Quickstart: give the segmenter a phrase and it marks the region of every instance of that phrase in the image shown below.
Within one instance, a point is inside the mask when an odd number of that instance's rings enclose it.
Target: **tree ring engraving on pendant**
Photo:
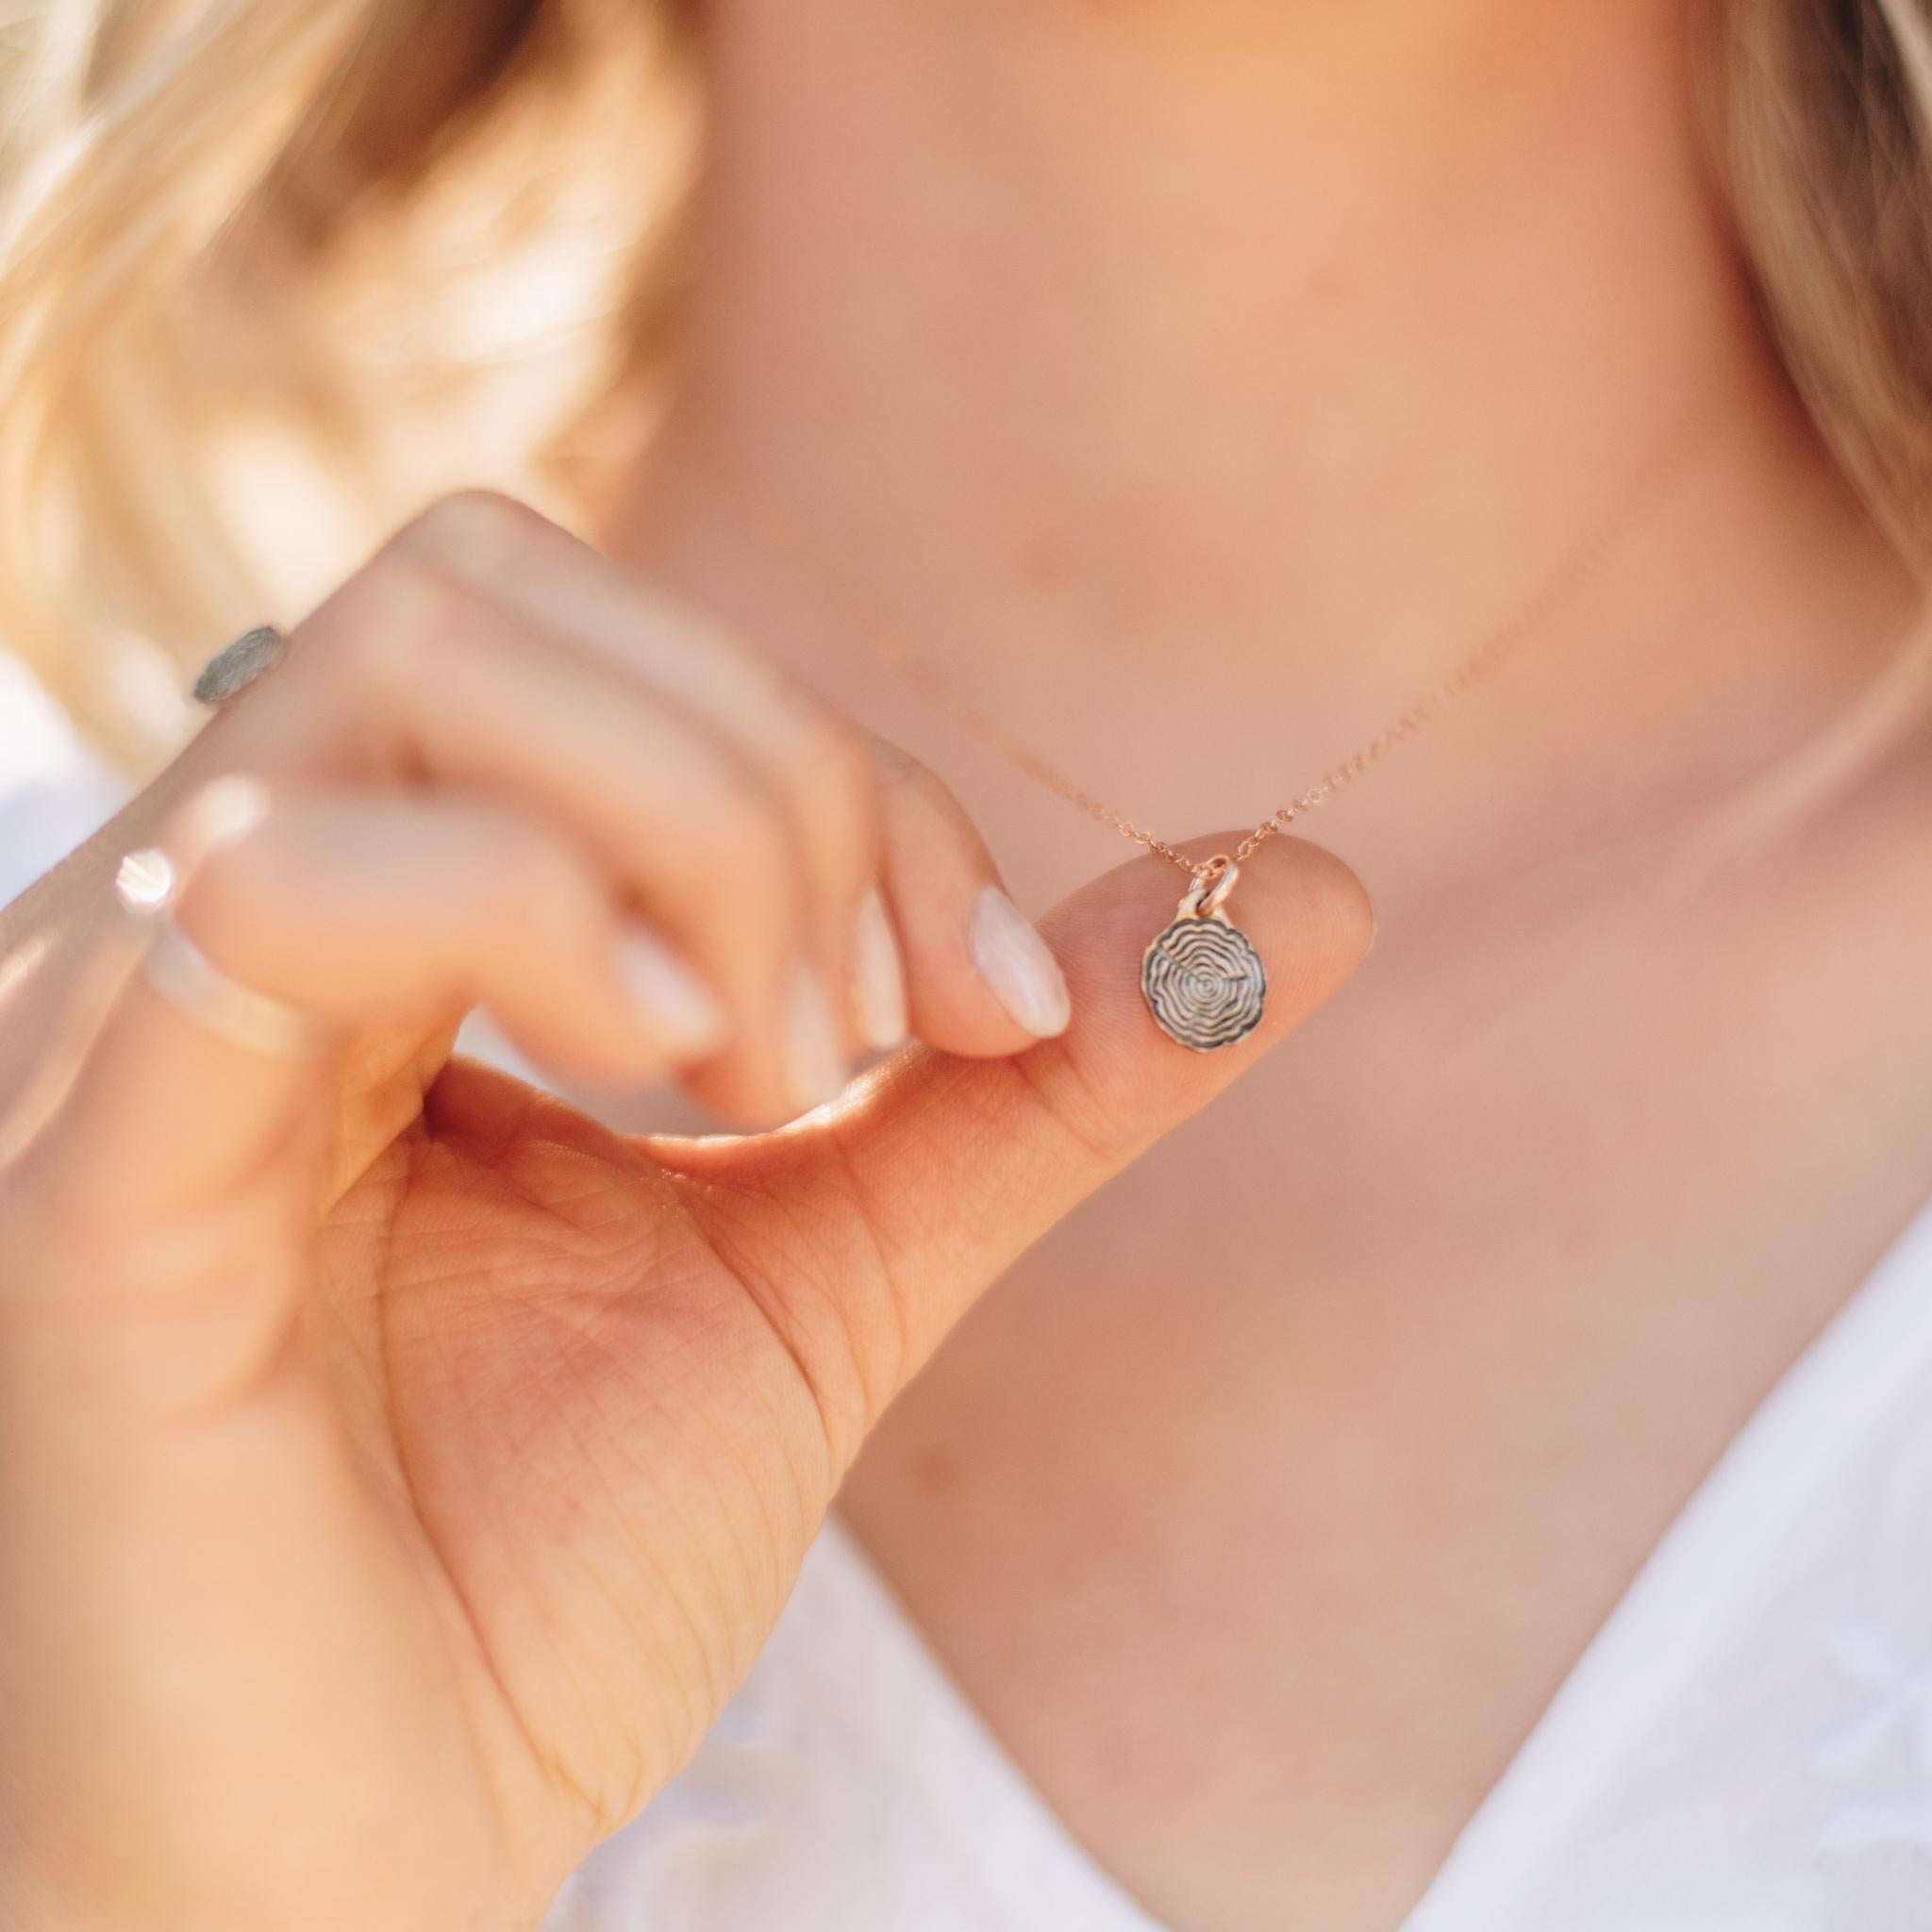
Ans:
[[[1205,1054],[1237,1043],[1258,1026],[1265,1008],[1267,978],[1262,959],[1245,936],[1223,918],[1184,916],[1174,921],[1150,944],[1143,958],[1142,991],[1155,1020],[1171,1038],[1188,1049]]]

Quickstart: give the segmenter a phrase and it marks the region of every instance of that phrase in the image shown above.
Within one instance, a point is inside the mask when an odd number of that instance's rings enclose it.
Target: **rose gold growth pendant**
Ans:
[[[1224,855],[1207,861],[1180,902],[1174,921],[1151,942],[1143,958],[1141,987],[1156,1024],[1179,1044],[1200,1054],[1217,1051],[1241,1041],[1258,1025],[1265,1010],[1267,977],[1264,963],[1247,937],[1229,921],[1224,907],[1239,877],[1239,865]]]

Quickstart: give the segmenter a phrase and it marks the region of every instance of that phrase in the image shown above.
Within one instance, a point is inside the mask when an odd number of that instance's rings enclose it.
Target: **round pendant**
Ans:
[[[1143,956],[1142,991],[1154,1019],[1172,1039],[1191,1051],[1206,1053],[1230,1046],[1249,1035],[1261,1021],[1266,1004],[1267,977],[1263,961],[1248,939],[1218,911],[1204,915],[1186,911],[1156,938]]]

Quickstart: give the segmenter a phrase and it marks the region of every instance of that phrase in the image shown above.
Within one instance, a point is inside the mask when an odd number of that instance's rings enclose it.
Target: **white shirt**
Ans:
[[[0,651],[0,906],[5,906],[92,832],[120,805],[120,788],[88,752],[68,721],[17,660]]]
[[[1463,1833],[1405,1932],[1932,1932],[1932,1208],[1927,1208],[1763,1404],[1675,1521]],[[1080,1849],[987,1731],[836,1519],[812,1547],[795,1592],[752,1674],[685,1773],[578,1871],[558,1900],[545,1932],[1162,1932]],[[110,808],[115,791],[43,697],[0,658],[0,901],[52,864]]]
[[[1932,1210],[1926,1211],[1766,1401],[1671,1528],[1465,1831],[1403,1932],[1926,1932],[1932,1925]],[[993,1742],[836,1520],[816,1542],[791,1602],[747,1684],[686,1774],[583,1868],[558,1905],[553,1932],[1160,1932],[1075,1844]]]

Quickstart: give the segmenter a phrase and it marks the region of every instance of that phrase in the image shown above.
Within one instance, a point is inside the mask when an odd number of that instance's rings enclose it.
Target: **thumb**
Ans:
[[[886,1065],[855,1103],[794,1144],[774,1239],[795,1241],[800,1225],[811,1225],[844,1312],[847,1336],[891,1334],[895,1360],[868,1377],[874,1411],[910,1376],[974,1299],[1036,1240],[1097,1188],[1223,1091],[1339,988],[1366,953],[1374,924],[1365,890],[1341,861],[1305,841],[1274,839],[1245,862],[1224,911],[1265,962],[1268,989],[1261,1024],[1237,1043],[1210,1052],[1189,1051],[1158,1027],[1141,990],[1142,960],[1151,941],[1173,922],[1187,878],[1161,859],[1141,859],[1103,876],[1064,902],[1042,924],[1071,987],[1073,1019],[1065,1034],[1009,1059],[966,1059],[923,1051]],[[1199,856],[1226,848],[1203,841]]]

